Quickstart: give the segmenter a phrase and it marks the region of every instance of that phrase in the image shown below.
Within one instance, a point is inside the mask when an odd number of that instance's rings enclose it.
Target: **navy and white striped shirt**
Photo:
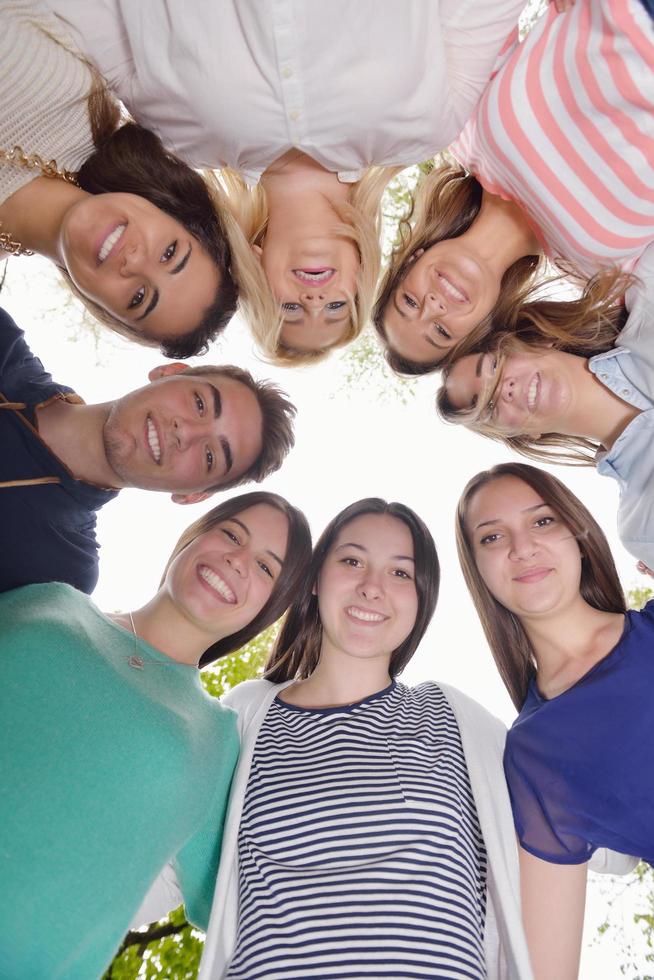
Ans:
[[[239,833],[239,925],[236,949],[227,976],[231,980],[266,980],[296,978],[485,978],[483,939],[485,912],[486,856],[456,720],[440,688],[431,682],[412,689],[393,682],[387,689],[351,706],[323,709],[302,709],[274,700],[257,737]]]

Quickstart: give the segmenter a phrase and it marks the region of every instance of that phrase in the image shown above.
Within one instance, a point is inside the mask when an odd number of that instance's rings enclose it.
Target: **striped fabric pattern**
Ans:
[[[487,88],[471,120],[451,149],[458,160],[492,193],[520,202],[550,257],[569,261],[589,276],[606,264],[631,269],[654,236],[654,25],[639,0],[577,0],[573,8],[560,15],[552,4],[521,45],[512,46],[504,63]]]
[[[239,834],[239,929],[236,949],[227,977],[254,980],[278,978],[485,978],[483,935],[485,912],[486,857],[456,720],[441,690],[430,682],[412,689],[395,682],[380,693],[349,707],[319,710],[301,709],[274,700],[257,739]]]

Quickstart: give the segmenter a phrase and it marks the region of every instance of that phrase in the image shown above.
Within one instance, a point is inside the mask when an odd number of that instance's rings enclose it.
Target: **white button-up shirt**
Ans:
[[[637,271],[642,284],[630,287],[626,296],[629,318],[619,337],[619,347],[589,359],[589,368],[599,381],[621,398],[642,411],[625,428],[608,452],[599,453],[596,462],[598,472],[616,479],[621,490],[618,514],[618,531],[624,547],[654,570],[654,246],[650,246],[639,262]]]
[[[159,133],[165,143],[195,166],[229,166],[240,171],[250,183],[256,183],[265,169],[292,147],[302,151],[346,181],[355,181],[369,165],[406,165],[427,160],[455,139],[472,111],[492,71],[495,58],[516,22],[525,0],[192,0],[46,0],[47,6],[67,23],[78,46],[100,69],[137,121]]]

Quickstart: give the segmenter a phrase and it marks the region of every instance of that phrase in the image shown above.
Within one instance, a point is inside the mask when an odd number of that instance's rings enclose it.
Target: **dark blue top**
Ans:
[[[651,761],[654,742],[654,599],[640,611],[628,610],[622,637],[615,647],[570,689],[549,700],[543,698],[532,680],[524,707],[508,733],[504,762],[517,833],[523,847],[535,856],[554,863],[571,864],[586,862],[597,848],[603,847],[642,858],[654,865],[654,768]]]
[[[116,491],[106,490],[76,479],[40,438],[36,426],[35,408],[58,396],[79,401],[68,387],[55,383],[26,344],[23,333],[8,314],[0,310],[0,592],[28,584],[52,581],[66,582],[87,593],[94,589],[98,576],[98,546],[95,533],[97,509],[116,495]],[[45,478],[50,478],[52,482],[38,483]]]

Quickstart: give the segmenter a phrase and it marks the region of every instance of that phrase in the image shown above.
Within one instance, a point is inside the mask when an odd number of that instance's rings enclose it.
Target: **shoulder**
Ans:
[[[478,702],[452,685],[440,683],[439,685],[456,716],[460,726],[464,725],[473,726],[484,732],[490,733],[504,741],[506,734],[506,727],[504,723]]]
[[[273,683],[263,679],[256,679],[243,682],[232,689],[221,699],[221,704],[232,709],[240,715],[256,709],[266,700],[272,700],[277,691],[286,686]]]

